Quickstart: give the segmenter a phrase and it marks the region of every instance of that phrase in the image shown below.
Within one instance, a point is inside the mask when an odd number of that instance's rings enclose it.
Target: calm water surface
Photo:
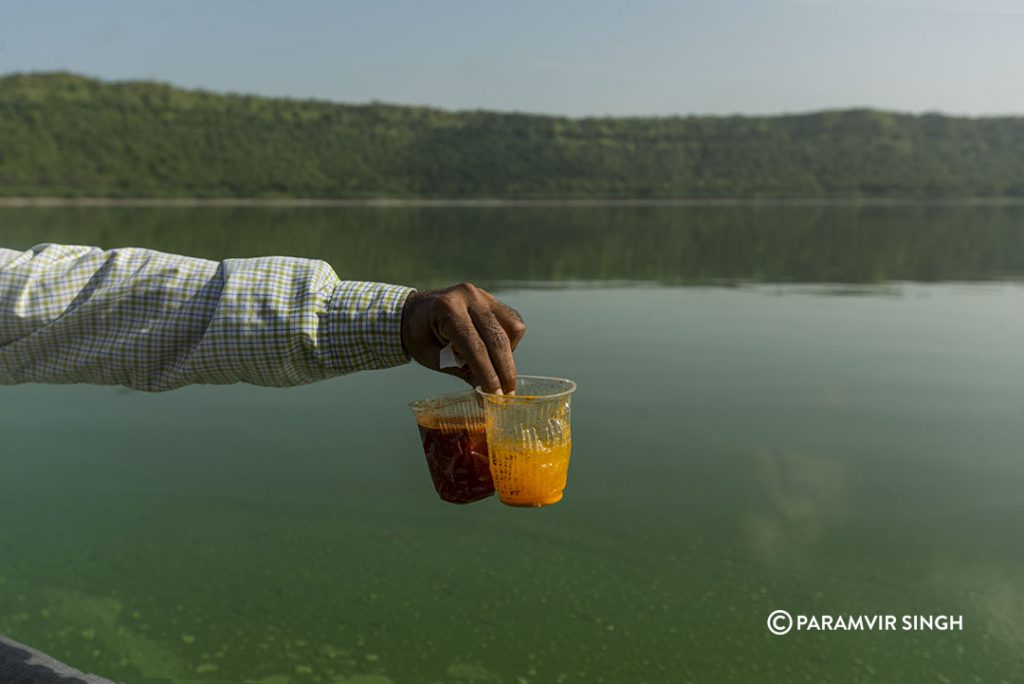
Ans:
[[[412,682],[493,683],[751,681],[1020,681],[1024,676],[1024,352],[1024,209],[1007,206],[879,209],[80,209],[0,210],[0,244],[21,248],[46,241],[143,246],[210,257],[281,253],[323,257],[343,276],[427,285],[469,280],[494,288],[526,317],[530,330],[517,356],[520,371],[577,380],[569,487],[562,503],[537,511],[506,508],[493,499],[462,508],[440,503],[432,489],[407,401],[458,387],[453,380],[410,366],[296,388],[192,387],[158,396],[105,387],[0,386],[0,631],[88,670],[128,682],[221,682],[369,684]],[[768,633],[765,618],[780,607],[796,614],[963,614],[962,632]]]

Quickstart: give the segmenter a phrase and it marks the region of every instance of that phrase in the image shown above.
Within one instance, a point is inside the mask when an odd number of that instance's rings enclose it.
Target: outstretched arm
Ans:
[[[133,248],[115,249],[44,244],[22,252],[0,249],[0,384],[31,382],[117,384],[149,391],[168,390],[194,383],[247,383],[274,386],[303,384],[359,370],[384,368],[408,362],[402,343],[402,311],[412,288],[371,282],[341,281],[327,263],[318,260],[284,257],[233,259],[217,262]]]
[[[286,257],[233,259],[217,262],[135,248],[104,250],[94,247],[43,244],[22,252],[0,249],[0,385],[29,382],[115,384],[150,391],[164,391],[195,383],[222,384],[240,382],[272,386],[304,384],[355,371],[385,368],[405,363],[411,357],[428,368],[452,374],[492,392],[515,390],[516,374],[512,353],[526,331],[520,315],[486,292],[467,283],[423,293],[407,287],[371,282],[341,281],[330,266],[321,260]],[[465,363],[462,367],[440,368],[439,351],[449,344]]]

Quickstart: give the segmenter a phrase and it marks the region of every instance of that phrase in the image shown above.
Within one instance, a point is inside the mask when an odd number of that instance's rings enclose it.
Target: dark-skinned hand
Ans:
[[[416,361],[427,368],[456,376],[491,393],[508,393],[516,391],[516,373],[513,352],[525,333],[526,326],[519,314],[487,292],[469,283],[462,283],[448,288],[429,291],[416,291],[409,295],[404,305],[402,316],[402,342],[408,354]],[[466,365],[459,368],[440,369],[440,350],[449,344]]]

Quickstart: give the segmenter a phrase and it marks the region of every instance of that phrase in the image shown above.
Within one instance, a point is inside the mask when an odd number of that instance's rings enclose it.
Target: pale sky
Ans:
[[[380,101],[458,109],[493,109],[576,115],[633,115],[775,113],[865,106],[899,111],[992,114],[1024,113],[1024,0],[499,0],[368,0],[361,2],[318,0],[91,0],[4,0],[0,5],[0,73],[63,69],[108,79],[150,79],[213,90],[317,98],[345,102]]]

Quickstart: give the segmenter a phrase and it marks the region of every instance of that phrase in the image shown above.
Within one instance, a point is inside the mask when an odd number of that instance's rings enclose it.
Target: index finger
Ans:
[[[516,389],[516,372],[510,337],[495,315],[489,310],[481,311],[470,309],[470,315],[487,349],[492,366],[498,375],[502,390],[506,393],[514,393]]]
[[[490,393],[499,393],[501,389],[501,383],[490,358],[487,347],[477,330],[467,310],[452,317],[445,335],[461,358],[466,361],[473,373],[475,379],[483,391]]]

